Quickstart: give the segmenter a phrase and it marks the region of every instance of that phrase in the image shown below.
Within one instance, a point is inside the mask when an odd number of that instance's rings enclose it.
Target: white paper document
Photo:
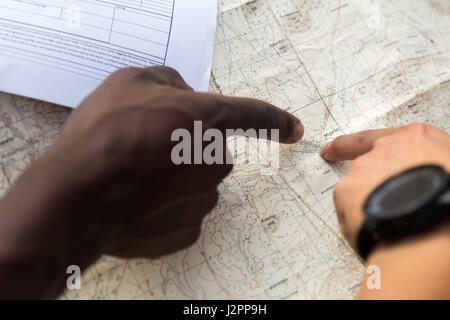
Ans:
[[[207,91],[214,45],[214,36],[216,24],[216,0],[14,0],[0,0],[0,91],[7,92],[38,99],[74,108],[111,73],[121,68],[129,66],[146,67],[156,65],[165,65],[177,69],[190,86],[197,90]]]

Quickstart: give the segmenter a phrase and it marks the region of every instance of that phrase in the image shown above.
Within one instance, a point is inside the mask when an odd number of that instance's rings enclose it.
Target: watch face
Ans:
[[[364,212],[369,216],[380,219],[387,218],[395,218],[410,214],[425,207],[436,198],[436,195],[440,194],[447,185],[447,174],[442,168],[435,166],[421,166],[403,172],[391,178],[378,187],[369,197],[364,206]]]

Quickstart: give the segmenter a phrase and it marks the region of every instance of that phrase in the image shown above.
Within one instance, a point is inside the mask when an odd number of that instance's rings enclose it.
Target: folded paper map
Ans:
[[[84,273],[81,290],[68,290],[60,297],[68,299],[348,299],[356,297],[364,271],[362,263],[348,246],[340,232],[333,204],[333,188],[349,167],[349,163],[327,164],[317,155],[318,148],[337,136],[362,130],[395,126],[414,121],[426,122],[450,132],[450,2],[446,0],[339,0],[318,1],[314,0],[219,0],[214,55],[209,91],[229,95],[259,98],[292,112],[302,120],[306,130],[304,141],[295,145],[281,147],[280,169],[273,175],[261,175],[259,166],[248,164],[236,165],[234,171],[219,187],[220,195],[218,206],[204,219],[200,239],[191,247],[172,255],[153,260],[123,260],[105,256]],[[27,165],[53,142],[68,114],[67,110],[37,101],[0,93],[0,191],[5,192]],[[154,1],[94,1],[89,3],[149,3]],[[236,138],[236,144],[242,144],[242,138]]]

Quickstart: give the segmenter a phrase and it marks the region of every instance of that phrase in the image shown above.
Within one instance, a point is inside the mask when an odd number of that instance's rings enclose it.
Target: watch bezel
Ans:
[[[419,215],[431,205],[436,202],[439,197],[445,192],[449,182],[449,175],[442,167],[435,165],[422,165],[405,170],[391,177],[378,186],[375,190],[373,190],[364,203],[363,208],[364,215],[370,221],[375,221],[380,223],[387,222],[392,222],[397,220],[401,221],[405,217],[409,218],[412,215],[418,214]],[[439,184],[435,192],[411,212],[402,212],[398,211],[391,214],[373,214],[371,209],[373,206],[373,200],[380,192],[394,181],[402,178],[406,175],[410,175],[422,171],[426,171],[428,172],[433,171],[436,173],[436,177],[440,179]]]
[[[365,260],[379,240],[394,240],[408,235],[427,231],[439,222],[443,217],[448,216],[448,210],[436,210],[435,207],[441,196],[447,192],[450,185],[450,175],[446,170],[439,166],[435,165],[422,165],[404,171],[391,177],[377,187],[369,196],[366,200],[363,207],[364,219],[363,224],[358,235],[357,243],[359,252],[363,259]],[[394,179],[406,174],[410,174],[414,171],[427,170],[438,170],[441,181],[441,185],[432,196],[414,211],[407,214],[391,216],[387,215],[375,215],[368,214],[367,210],[371,197],[378,192]]]

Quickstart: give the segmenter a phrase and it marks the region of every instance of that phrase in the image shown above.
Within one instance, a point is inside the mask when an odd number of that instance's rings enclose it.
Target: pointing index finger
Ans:
[[[205,99],[211,99],[216,102],[218,107],[223,110],[222,116],[219,120],[219,129],[223,131],[227,129],[244,129],[242,130],[255,129],[259,135],[259,130],[263,129],[268,130],[268,137],[270,140],[270,129],[279,129],[279,142],[284,143],[294,143],[299,141],[303,136],[304,128],[301,122],[298,118],[286,111],[276,107],[270,104],[256,99],[244,98],[230,97],[213,94],[204,94]]]
[[[404,127],[394,127],[396,128],[391,128],[375,130],[369,130],[347,135],[345,135],[338,137],[333,141],[325,145],[320,151],[320,155],[325,161],[333,162],[349,160],[353,160],[371,150],[376,139],[395,133],[402,129]]]

